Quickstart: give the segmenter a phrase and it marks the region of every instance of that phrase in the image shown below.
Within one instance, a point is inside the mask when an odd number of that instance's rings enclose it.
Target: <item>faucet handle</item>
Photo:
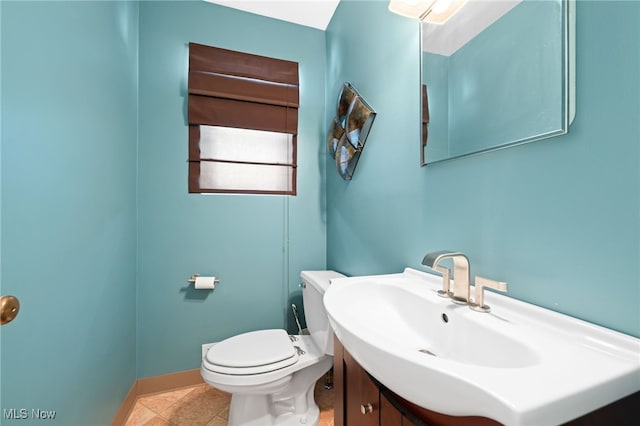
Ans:
[[[503,292],[507,291],[508,286],[506,282],[495,281],[480,276],[476,276],[475,281],[475,298],[474,303],[469,304],[470,308],[476,311],[481,312],[490,312],[490,307],[484,304],[484,288],[491,288]]]
[[[442,274],[443,281],[442,282],[442,290],[437,290],[437,294],[441,297],[449,298],[453,296],[453,292],[450,291],[450,281],[451,271],[449,268],[441,266],[435,266],[433,269]]]

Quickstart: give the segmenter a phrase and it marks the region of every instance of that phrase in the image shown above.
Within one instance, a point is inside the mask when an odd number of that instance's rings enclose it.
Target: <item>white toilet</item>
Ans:
[[[277,329],[254,331],[235,336],[213,345],[202,359],[201,374],[205,382],[214,387],[232,394],[228,423],[229,426],[316,425],[319,418],[319,409],[314,400],[314,388],[316,381],[331,368],[333,360],[333,335],[323,303],[323,296],[332,279],[345,276],[333,271],[302,271],[303,304],[309,335],[289,336],[285,330]]]

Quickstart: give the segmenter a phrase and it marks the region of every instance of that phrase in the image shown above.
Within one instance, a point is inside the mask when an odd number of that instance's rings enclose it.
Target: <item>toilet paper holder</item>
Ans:
[[[196,274],[198,273],[194,274],[187,280],[188,283],[195,284],[196,280],[196,278],[200,276],[200,274]],[[215,279],[214,282],[216,284],[217,284],[221,281],[219,279]]]

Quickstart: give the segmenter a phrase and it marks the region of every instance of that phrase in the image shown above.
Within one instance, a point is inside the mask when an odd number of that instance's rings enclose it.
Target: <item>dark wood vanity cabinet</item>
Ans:
[[[422,408],[403,399],[393,393],[369,375],[342,346],[338,339],[334,341],[334,426],[497,426],[501,424],[489,418],[472,416],[461,417],[445,415]],[[640,425],[640,391],[629,396],[565,424],[565,426],[599,426],[606,425],[627,426]]]
[[[344,351],[340,343],[336,341],[334,352],[334,385],[335,393],[334,422],[335,426],[377,426],[381,425],[390,426],[418,426],[424,423],[415,423],[393,403],[381,388],[379,383],[374,380],[351,356],[348,352]]]
[[[343,347],[337,338],[334,344],[334,422],[335,426],[446,426],[450,425],[461,426],[495,426],[500,424],[490,419],[478,417],[454,417],[444,415],[424,409],[404,400],[387,389],[368,374]]]
[[[347,354],[344,359],[345,365],[345,374],[344,378],[345,382],[345,413],[346,424],[357,426],[379,426],[378,414],[380,410],[380,405],[379,390],[377,386],[365,371],[354,361],[352,357]]]

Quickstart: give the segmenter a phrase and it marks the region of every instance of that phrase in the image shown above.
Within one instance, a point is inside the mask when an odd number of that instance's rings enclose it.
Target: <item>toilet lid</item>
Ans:
[[[227,374],[258,374],[286,367],[297,362],[297,353],[286,331],[278,329],[249,332],[231,337],[211,347],[206,354],[206,360],[210,364],[209,369]]]

